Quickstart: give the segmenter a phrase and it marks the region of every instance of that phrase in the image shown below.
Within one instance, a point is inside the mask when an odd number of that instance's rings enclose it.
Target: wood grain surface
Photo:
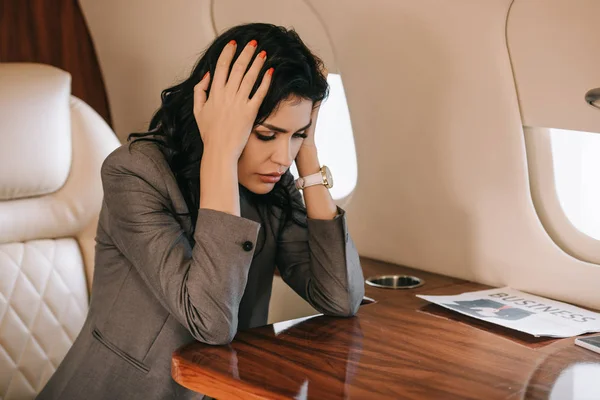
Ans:
[[[395,273],[415,275],[427,281],[422,287],[409,290],[394,290],[366,287],[366,295],[376,301],[364,303],[354,318],[339,318],[320,315],[283,322],[239,332],[234,341],[227,346],[213,346],[197,343],[181,348],[173,354],[172,377],[183,386],[219,399],[255,398],[266,399],[499,399],[571,399],[573,387],[568,385],[555,385],[558,379],[570,379],[565,372],[575,376],[578,371],[600,371],[600,355],[574,345],[574,339],[546,339],[536,338],[452,312],[418,298],[414,294],[453,294],[489,288],[482,285],[362,258],[365,276]],[[589,379],[588,374],[580,374],[578,386],[600,385],[600,379]],[[565,387],[570,392],[560,393]]]

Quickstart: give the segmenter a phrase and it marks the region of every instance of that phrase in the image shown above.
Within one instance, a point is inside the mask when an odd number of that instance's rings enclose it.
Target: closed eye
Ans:
[[[270,136],[261,134],[257,132],[255,132],[257,138],[263,141],[267,141],[274,140],[276,137],[274,133],[272,136]]]
[[[268,141],[273,140],[277,137],[277,133],[272,132],[272,135],[264,135],[256,131],[255,130],[255,135],[256,133],[258,139],[264,141]],[[307,138],[307,134],[304,132],[298,132],[293,135],[294,138],[300,138],[304,139]]]

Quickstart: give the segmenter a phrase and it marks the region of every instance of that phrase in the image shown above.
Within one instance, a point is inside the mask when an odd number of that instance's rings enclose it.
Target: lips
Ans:
[[[259,174],[259,178],[265,183],[275,183],[277,182],[281,179],[281,175],[277,174],[278,175],[264,174]]]

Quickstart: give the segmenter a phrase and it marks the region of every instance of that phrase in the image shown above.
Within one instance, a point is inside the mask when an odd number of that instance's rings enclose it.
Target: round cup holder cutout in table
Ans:
[[[422,279],[414,276],[402,275],[382,275],[370,277],[366,279],[366,283],[371,286],[382,288],[395,289],[409,289],[416,288],[421,286],[426,282]]]

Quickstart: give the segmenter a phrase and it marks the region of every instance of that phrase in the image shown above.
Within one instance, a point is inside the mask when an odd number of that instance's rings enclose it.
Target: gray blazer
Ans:
[[[293,223],[286,224],[277,238],[282,213],[275,216],[264,206],[254,206],[241,197],[241,217],[209,209],[200,209],[193,235],[191,218],[185,215],[188,209],[169,166],[157,145],[149,142],[136,142],[130,147],[123,145],[107,157],[101,170],[104,198],[97,231],[94,280],[88,316],[79,335],[61,364],[37,398],[41,400],[158,399],[200,399],[204,396],[188,390],[173,381],[170,374],[171,356],[174,350],[195,340],[215,345],[231,342],[237,331],[266,324],[275,265],[284,281],[317,310],[325,314],[343,317],[355,315],[364,294],[364,279],[357,252],[347,229],[344,211],[338,207],[338,215],[332,221],[307,219],[308,229]],[[294,196],[301,195],[295,188]]]

